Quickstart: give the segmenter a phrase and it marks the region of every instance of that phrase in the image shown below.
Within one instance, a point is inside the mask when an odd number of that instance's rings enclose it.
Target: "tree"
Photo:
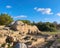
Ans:
[[[37,24],[33,21],[31,24],[32,26]]]
[[[6,25],[10,24],[13,20],[13,19],[10,15],[6,14],[0,14],[0,25]]]
[[[51,31],[56,31],[56,25],[52,23],[48,22],[42,23],[43,22],[39,22],[35,24],[37,25],[35,26],[37,26],[39,30],[44,31],[48,31],[53,32]]]

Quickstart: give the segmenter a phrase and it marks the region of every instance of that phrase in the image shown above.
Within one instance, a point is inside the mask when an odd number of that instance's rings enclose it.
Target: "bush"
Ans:
[[[0,14],[0,25],[6,25],[10,24],[13,20],[13,18],[7,14]]]
[[[52,23],[48,22],[42,23],[43,22],[39,22],[35,24],[37,25],[35,26],[37,26],[39,30],[44,31],[50,31],[50,32],[58,30],[56,29],[56,25]]]

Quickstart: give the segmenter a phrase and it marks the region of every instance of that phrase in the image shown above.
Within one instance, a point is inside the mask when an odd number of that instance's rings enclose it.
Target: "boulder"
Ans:
[[[12,22],[10,28],[11,26],[11,29],[15,30],[19,30],[24,23],[20,21],[15,21],[13,24]]]
[[[27,47],[24,43],[20,43],[18,42],[12,47],[15,48],[27,48]]]

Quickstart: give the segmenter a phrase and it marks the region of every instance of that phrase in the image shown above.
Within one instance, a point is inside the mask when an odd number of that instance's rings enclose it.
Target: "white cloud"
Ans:
[[[25,15],[20,15],[18,16],[13,17],[15,18],[27,18],[27,16]]]
[[[58,16],[60,16],[60,13],[55,14]]]
[[[48,14],[49,15],[54,13],[50,11],[52,11],[51,8],[39,8],[35,7],[34,10],[35,10],[42,13],[43,14]]]
[[[12,6],[8,5],[6,5],[6,8],[12,8]]]

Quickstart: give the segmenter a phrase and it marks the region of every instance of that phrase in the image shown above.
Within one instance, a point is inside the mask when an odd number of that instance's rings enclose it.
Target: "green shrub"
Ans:
[[[7,14],[0,14],[0,25],[6,25],[10,24],[13,20],[13,18]]]

